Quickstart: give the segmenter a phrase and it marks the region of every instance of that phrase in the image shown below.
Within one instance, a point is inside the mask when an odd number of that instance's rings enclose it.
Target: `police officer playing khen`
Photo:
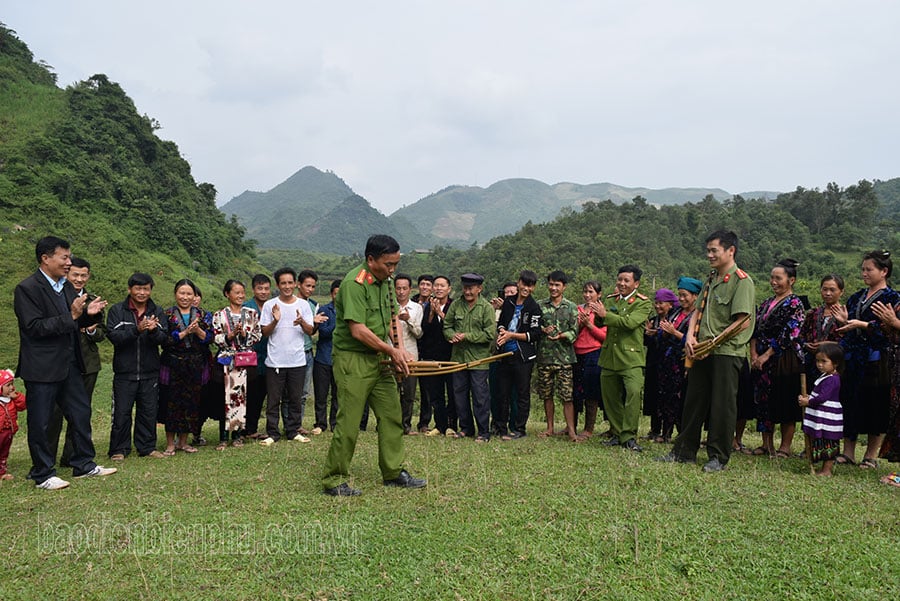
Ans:
[[[349,466],[355,450],[361,417],[367,400],[378,421],[379,462],[384,485],[408,488],[426,487],[426,480],[412,477],[401,465],[404,457],[402,415],[398,390],[394,377],[394,371],[408,376],[410,355],[399,345],[393,346],[391,334],[398,331],[396,302],[393,295],[393,284],[390,279],[400,260],[399,243],[388,235],[373,235],[368,239],[365,250],[365,262],[347,273],[335,299],[336,325],[333,337],[333,370],[340,400],[336,425],[326,461],[322,483],[325,494],[336,496],[355,496],[362,493],[348,484]],[[392,361],[392,367],[381,363],[386,357]]]

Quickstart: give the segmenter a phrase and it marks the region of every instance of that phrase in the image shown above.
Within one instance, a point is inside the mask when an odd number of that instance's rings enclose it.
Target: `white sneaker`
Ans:
[[[314,435],[318,435],[322,434],[323,430],[319,427],[316,427],[312,429],[311,434]]]
[[[456,432],[451,428],[447,428],[445,432],[445,436],[449,437],[457,435],[456,434]]]
[[[53,476],[36,485],[36,487],[45,490],[57,490],[69,487],[70,483],[55,476]]]
[[[106,468],[100,465],[96,465],[90,472],[74,477],[77,478],[84,478],[102,476],[107,476],[113,474],[117,472],[117,468]]]
[[[260,446],[268,446],[266,447],[273,445],[276,441],[271,437],[267,437],[259,441]]]
[[[311,442],[309,438],[303,435],[298,433],[292,440],[298,442],[304,443],[308,443]]]

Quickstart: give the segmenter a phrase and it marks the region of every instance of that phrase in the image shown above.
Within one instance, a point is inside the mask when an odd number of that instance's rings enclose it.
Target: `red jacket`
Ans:
[[[14,435],[19,430],[17,419],[18,412],[26,410],[26,396],[21,393],[17,393],[8,403],[0,402],[0,431],[11,429]]]

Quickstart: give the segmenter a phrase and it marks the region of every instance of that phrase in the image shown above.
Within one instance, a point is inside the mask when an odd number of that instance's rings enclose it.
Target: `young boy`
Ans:
[[[7,473],[7,462],[14,434],[18,431],[17,413],[26,409],[26,395],[16,392],[14,382],[14,373],[9,370],[0,370],[0,480],[12,480],[13,476]]]

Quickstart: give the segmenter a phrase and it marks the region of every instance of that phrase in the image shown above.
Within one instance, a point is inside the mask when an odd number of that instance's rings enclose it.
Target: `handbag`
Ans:
[[[235,367],[257,367],[257,353],[254,351],[239,351],[234,354],[234,360],[233,362]]]

